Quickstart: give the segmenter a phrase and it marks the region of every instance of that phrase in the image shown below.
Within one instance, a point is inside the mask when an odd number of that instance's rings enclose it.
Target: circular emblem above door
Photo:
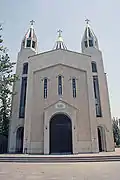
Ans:
[[[65,107],[66,107],[64,103],[60,102],[58,102],[55,106],[56,109],[65,109]]]

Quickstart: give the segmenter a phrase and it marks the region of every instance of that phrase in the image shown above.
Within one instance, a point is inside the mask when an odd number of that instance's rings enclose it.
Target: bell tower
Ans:
[[[81,44],[82,53],[89,55],[90,55],[90,63],[91,67],[92,79],[94,98],[96,118],[96,123],[97,127],[96,128],[98,131],[99,133],[99,128],[104,127],[107,129],[109,129],[109,133],[108,131],[105,132],[109,134],[106,136],[106,140],[107,144],[110,140],[110,147],[108,143],[107,145],[108,149],[107,149],[108,151],[112,149],[113,151],[114,149],[113,137],[112,126],[111,117],[110,106],[108,89],[106,73],[105,74],[104,67],[102,53],[99,48],[98,41],[97,37],[96,36],[89,23],[89,22],[88,18],[86,21],[86,25],[84,33]],[[98,142],[100,139],[98,135],[98,137]]]
[[[21,44],[21,48],[18,54],[17,62],[16,67],[16,74],[19,78],[19,80],[14,83],[13,91],[15,94],[12,99],[12,112],[10,124],[9,133],[9,152],[15,152],[22,153],[23,151],[23,145],[24,127],[25,118],[26,108],[26,99],[27,85],[29,69],[29,61],[28,57],[36,54],[37,52],[37,39],[34,28],[33,29],[34,20],[30,21],[30,27],[24,37]],[[12,133],[15,132],[17,133]],[[17,134],[18,131],[18,136]],[[17,132],[16,130],[17,128]]]
[[[24,37],[21,44],[21,50],[27,48],[31,49],[36,52],[37,48],[37,39],[34,28],[33,27],[35,21],[31,20],[30,23],[30,27]]]
[[[87,48],[92,47],[99,50],[98,40],[89,23],[90,20],[86,19],[85,22],[86,20],[86,25],[84,34],[82,40],[81,44],[82,52],[84,53]]]

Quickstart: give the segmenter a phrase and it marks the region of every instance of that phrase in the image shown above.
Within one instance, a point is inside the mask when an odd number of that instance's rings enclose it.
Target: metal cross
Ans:
[[[88,19],[85,20],[88,25],[90,21],[89,19]]]
[[[58,30],[57,32],[59,33],[59,37],[61,37],[62,30]]]
[[[30,21],[31,25],[32,25],[36,22],[33,20]]]

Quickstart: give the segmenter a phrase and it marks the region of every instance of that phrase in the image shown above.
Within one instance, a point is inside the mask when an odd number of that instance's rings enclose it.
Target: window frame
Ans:
[[[27,39],[26,47],[29,48],[31,47],[31,40],[29,39]]]
[[[47,99],[48,95],[48,78],[45,77],[44,80],[44,99]]]
[[[63,84],[62,79],[62,75],[58,75],[58,94],[60,97],[63,93],[63,86],[62,88]]]
[[[22,73],[23,75],[28,74],[28,62],[25,62],[23,65],[23,72]]]
[[[36,45],[35,41],[32,41],[32,48],[36,49],[35,48],[35,43]]]
[[[76,90],[76,78],[73,77],[72,80],[72,86],[73,98],[76,98],[77,93]]]
[[[94,61],[91,62],[92,71],[93,73],[97,73],[97,63]]]
[[[93,81],[94,95],[95,99],[96,113],[96,117],[102,117],[102,112],[101,105],[100,94],[99,85],[99,81],[98,76],[93,76]]]
[[[89,47],[93,47],[93,40],[91,39],[89,39]]]
[[[20,98],[19,111],[19,118],[24,118],[25,116],[25,110],[26,100],[27,86],[27,77],[22,77],[21,88]]]

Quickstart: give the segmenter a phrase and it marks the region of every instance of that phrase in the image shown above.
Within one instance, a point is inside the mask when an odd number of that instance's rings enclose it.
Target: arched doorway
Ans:
[[[98,132],[98,140],[99,152],[106,151],[106,143],[105,136],[105,132],[103,127],[100,126],[97,128]]]
[[[63,114],[56,114],[55,117],[54,115],[50,121],[50,154],[71,154],[72,152],[72,125],[71,121],[69,117]]]
[[[17,130],[16,137],[16,153],[23,153],[23,142],[24,132],[24,128],[23,127],[19,127]]]

